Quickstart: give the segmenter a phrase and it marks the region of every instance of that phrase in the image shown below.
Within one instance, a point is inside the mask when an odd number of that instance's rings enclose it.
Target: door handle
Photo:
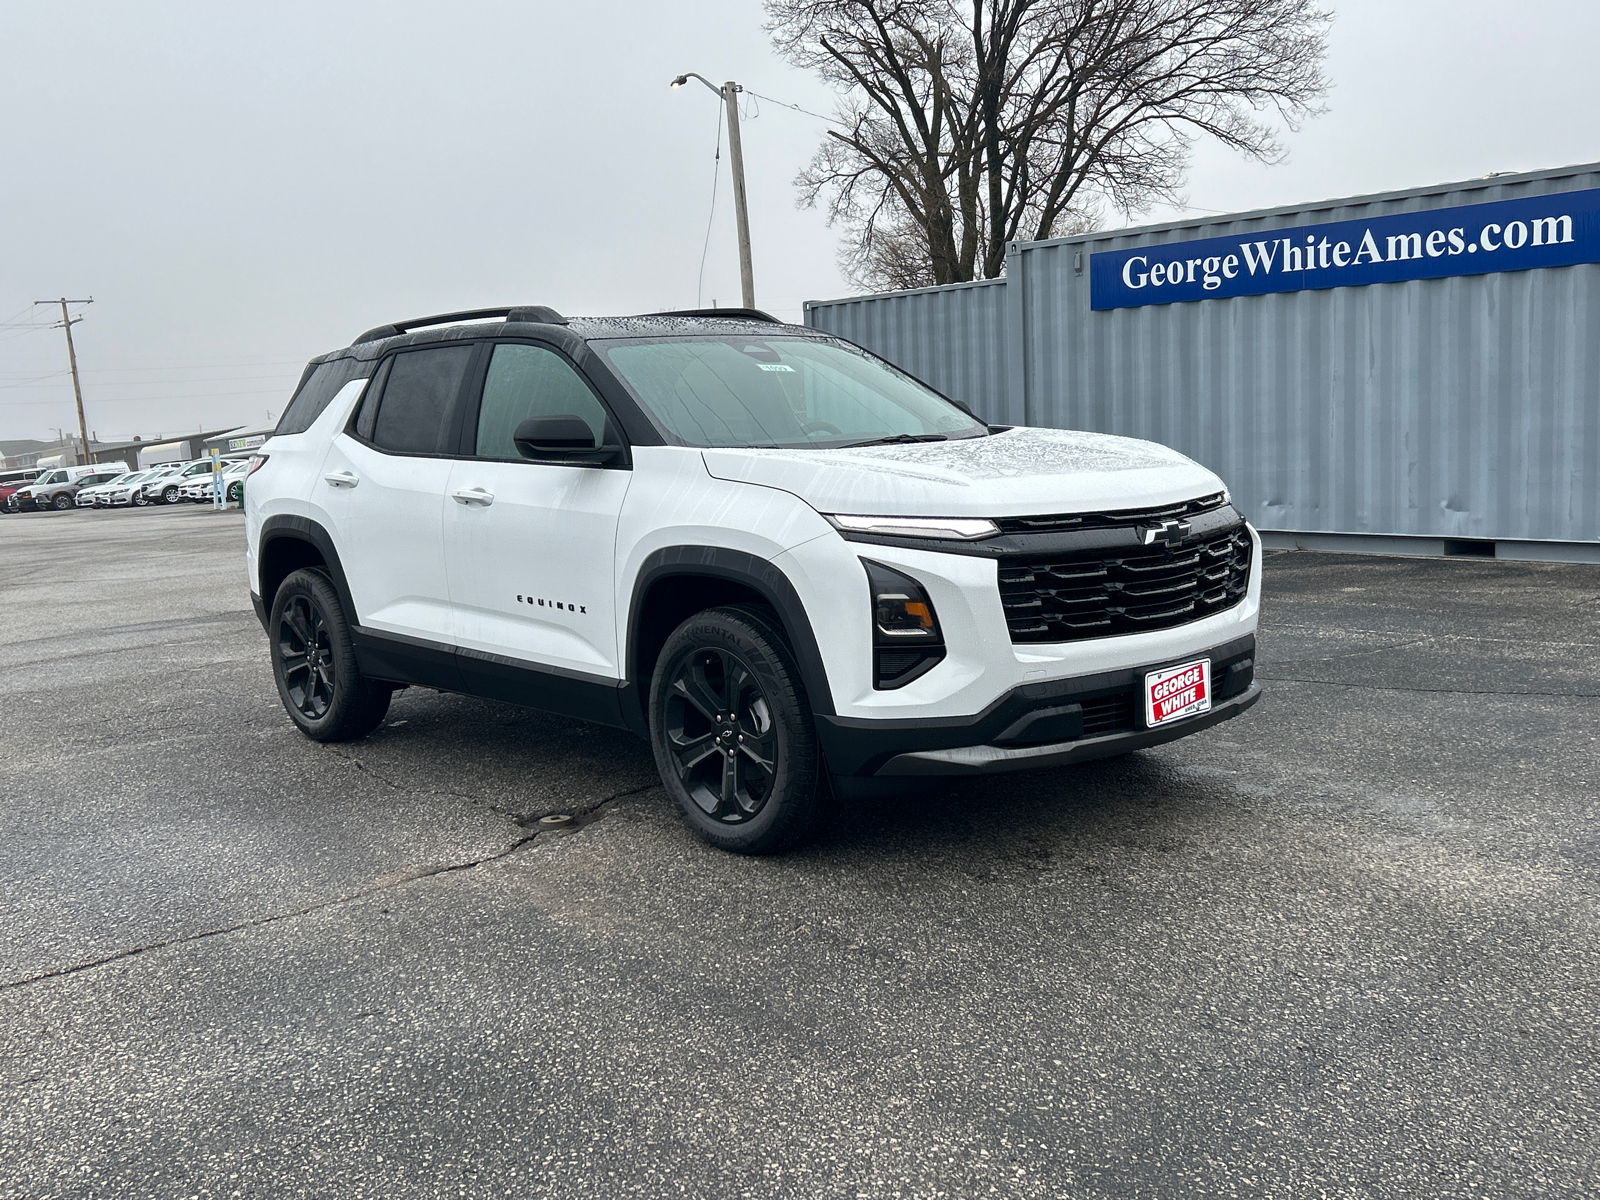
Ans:
[[[325,482],[334,487],[355,487],[359,482],[359,477],[352,472],[340,470],[325,473]]]
[[[478,504],[486,507],[493,503],[493,494],[482,488],[476,487],[470,487],[457,490],[451,493],[453,499],[464,505]]]

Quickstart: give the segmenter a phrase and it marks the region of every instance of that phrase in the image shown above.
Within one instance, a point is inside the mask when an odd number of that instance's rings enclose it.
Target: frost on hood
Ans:
[[[1186,464],[1189,460],[1176,452],[1156,444],[1107,434],[1026,427],[986,437],[940,442],[896,444],[826,451],[803,451],[792,456],[815,464],[886,472],[910,478],[976,480],[1124,471]],[[791,457],[787,451],[750,451],[763,456]]]

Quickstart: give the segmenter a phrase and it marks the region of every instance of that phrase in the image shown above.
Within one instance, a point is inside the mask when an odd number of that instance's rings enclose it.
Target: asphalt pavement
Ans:
[[[1256,709],[1199,736],[1106,763],[937,787],[917,797],[854,803],[813,846],[777,859],[738,859],[697,843],[658,788],[647,747],[628,735],[497,704],[409,689],[367,741],[322,747],[299,736],[280,709],[245,584],[241,513],[183,508],[0,516],[0,1197],[1305,1197],[1544,1197],[1600,1194],[1596,881],[1600,866],[1600,567],[1278,553],[1268,557]]]

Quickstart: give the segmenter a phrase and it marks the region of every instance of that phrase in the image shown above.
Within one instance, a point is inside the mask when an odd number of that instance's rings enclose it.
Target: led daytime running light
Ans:
[[[892,536],[955,540],[978,540],[996,535],[1000,531],[992,520],[977,518],[936,518],[824,514],[830,522],[843,531]]]

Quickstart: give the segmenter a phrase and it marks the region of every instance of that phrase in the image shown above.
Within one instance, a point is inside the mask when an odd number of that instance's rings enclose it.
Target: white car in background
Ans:
[[[194,481],[196,476],[203,475],[209,477],[212,462],[208,458],[173,465],[169,473],[151,481],[143,487],[147,503],[177,504],[181,498],[183,485]]]
[[[211,471],[207,470],[194,475],[180,486],[180,498],[199,503],[210,502],[214,493],[214,485]],[[221,472],[223,489],[225,493],[232,482],[243,475],[248,466],[248,460],[230,459],[223,459]]]
[[[95,489],[95,507],[117,507],[146,504],[143,494],[143,485],[153,479],[159,472],[159,468],[150,468],[129,473]]]
[[[97,483],[92,483],[80,488],[73,497],[73,506],[79,508],[89,508],[96,507],[96,495],[113,480]]]

